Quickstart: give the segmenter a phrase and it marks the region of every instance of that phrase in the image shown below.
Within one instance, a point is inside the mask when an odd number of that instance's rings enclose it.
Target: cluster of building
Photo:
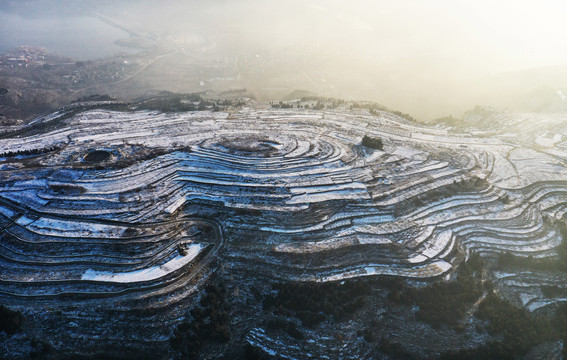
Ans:
[[[21,46],[10,52],[1,56],[0,57],[0,67],[8,68],[21,67],[26,67],[30,65],[30,64],[41,65],[45,64],[46,54],[46,50],[42,48],[26,46]]]

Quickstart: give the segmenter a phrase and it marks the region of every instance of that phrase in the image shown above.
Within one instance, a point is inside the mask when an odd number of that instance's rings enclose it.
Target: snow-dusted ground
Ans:
[[[518,137],[475,130],[467,133],[420,126],[383,111],[374,116],[330,110],[310,111],[295,109],[269,110],[246,107],[232,113],[198,112],[165,114],[151,111],[127,112],[89,110],[65,119],[60,129],[0,140],[0,155],[35,149],[43,154],[24,163],[5,157],[0,176],[0,212],[5,232],[14,239],[0,247],[0,268],[15,269],[5,273],[20,279],[34,279],[34,268],[49,271],[49,253],[74,251],[68,270],[61,266],[54,268],[51,279],[62,280],[36,289],[42,293],[55,293],[100,282],[99,292],[104,292],[105,283],[119,285],[158,280],[192,262],[201,245],[193,244],[185,256],[176,255],[175,245],[188,236],[179,224],[186,215],[216,217],[226,236],[239,245],[238,261],[273,267],[278,277],[312,281],[333,281],[351,277],[381,275],[427,278],[448,274],[463,256],[475,251],[493,255],[508,251],[521,256],[552,257],[562,237],[548,218],[560,219],[567,210],[567,156],[561,147],[567,134],[562,127],[550,130],[554,121],[541,117],[541,127],[531,126],[532,135],[522,130]],[[82,161],[90,151],[102,149],[111,153],[109,160],[97,166]],[[385,143],[382,150],[367,149],[359,144],[364,136],[380,138]],[[509,113],[494,120],[511,124],[510,134],[519,129]],[[138,261],[128,266],[116,260],[129,251]],[[66,284],[78,274],[85,284]],[[81,259],[77,244],[84,244],[85,257]],[[37,290],[32,286],[22,291],[29,295]],[[16,285],[8,291],[19,292]]]
[[[175,257],[163,264],[154,266],[147,268],[134,271],[117,273],[104,271],[96,271],[91,269],[87,270],[82,276],[80,280],[127,283],[156,280],[182,268],[191,262],[199,253],[202,249],[201,244],[192,244],[188,246],[184,255],[179,255]]]

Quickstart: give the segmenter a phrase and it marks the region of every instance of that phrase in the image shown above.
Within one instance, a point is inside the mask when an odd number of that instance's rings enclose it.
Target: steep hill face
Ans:
[[[567,208],[567,147],[562,146],[565,134],[552,144],[538,145],[541,134],[530,138],[484,132],[422,127],[385,111],[341,110],[269,109],[260,104],[224,112],[203,111],[168,113],[149,111],[111,111],[102,105],[71,113],[61,111],[3,136],[0,142],[0,237],[0,303],[24,313],[23,335],[1,339],[14,359],[29,356],[29,337],[41,337],[54,353],[95,354],[106,348],[110,354],[141,351],[150,356],[196,352],[185,345],[197,330],[178,324],[209,318],[191,308],[219,309],[210,305],[210,294],[228,294],[225,320],[212,316],[205,322],[225,324],[211,332],[222,345],[203,347],[204,353],[230,352],[230,344],[247,344],[247,352],[307,357],[306,352],[295,353],[295,341],[311,344],[334,332],[332,322],[300,336],[287,324],[287,334],[271,336],[267,308],[266,297],[286,291],[273,284],[336,284],[343,280],[401,278],[414,285],[454,279],[459,265],[473,253],[481,254],[492,265],[502,253],[522,258],[555,259],[562,240],[561,227]],[[526,283],[544,276],[532,271],[530,280],[521,273],[490,269],[488,276],[514,301],[533,311],[563,300],[549,297]],[[370,350],[359,335],[333,343],[320,342],[308,351],[335,356],[362,356]],[[441,343],[444,333],[423,332],[434,339],[429,346],[408,328],[403,328],[412,349],[423,347],[434,356],[448,350],[475,345],[456,334],[454,343]],[[390,291],[377,285],[374,294],[358,291],[371,305],[354,307],[369,311]],[[354,317],[355,328],[367,320]],[[204,287],[211,280],[218,290]],[[343,349],[342,342],[353,345],[348,351]],[[379,333],[387,337],[387,326]]]

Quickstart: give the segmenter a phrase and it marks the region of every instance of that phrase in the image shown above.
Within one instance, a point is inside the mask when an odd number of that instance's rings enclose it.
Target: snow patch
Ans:
[[[81,280],[123,283],[129,283],[155,280],[179,269],[188,264],[198,255],[202,248],[202,244],[191,244],[186,249],[186,256],[179,255],[164,264],[130,272],[115,273],[102,271],[88,270],[82,275]]]

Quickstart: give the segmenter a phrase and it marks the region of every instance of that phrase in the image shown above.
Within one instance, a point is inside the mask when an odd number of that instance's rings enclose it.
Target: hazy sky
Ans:
[[[169,0],[157,1],[145,0],[135,1],[92,1],[92,7],[102,6],[106,14],[129,17],[130,23],[156,31],[166,29],[173,32],[194,31],[224,31],[237,24],[252,31],[272,34],[275,42],[312,40],[342,49],[357,50],[357,55],[381,61],[397,60],[417,56],[416,61],[425,58],[481,71],[506,71],[538,66],[567,64],[567,20],[567,2],[552,0],[361,0],[228,0],[192,1]],[[58,3],[62,13],[71,6],[83,8],[73,1],[28,0],[29,8],[35,10],[35,16],[47,12],[48,16],[56,15]],[[0,0],[0,10],[7,8],[4,0]],[[40,10],[43,3],[46,11]]]
[[[567,43],[565,36],[567,32],[567,2],[544,0],[477,0],[473,1],[455,0],[348,0],[277,1],[273,0],[191,2],[165,1],[161,7],[150,3],[146,9],[159,25],[165,19],[171,27],[187,26],[194,29],[190,21],[206,20],[207,29],[222,28],[233,23],[246,23],[249,30],[271,33],[276,41],[308,40],[321,42],[328,46],[357,51],[357,55],[381,61],[388,61],[416,57],[416,61],[432,59],[438,61],[444,68],[446,63],[476,71],[495,72],[567,63]]]
[[[28,0],[30,11],[35,11],[35,16],[43,16],[45,10],[51,16],[57,15],[59,9],[77,8],[83,17],[90,6],[140,32],[168,33],[178,46],[188,46],[199,41],[216,41],[219,45],[214,51],[220,56],[228,57],[256,51],[280,57],[266,73],[266,78],[283,78],[294,70],[312,82],[310,90],[332,89],[325,94],[372,100],[429,118],[472,107],[479,101],[493,98],[494,82],[482,83],[484,79],[494,74],[531,68],[567,64],[567,2],[546,0],[347,0],[161,0],[83,1]],[[544,80],[534,77],[517,92],[525,92],[541,86],[557,85],[559,77],[548,74]],[[10,29],[3,29],[2,37],[10,37]],[[0,0],[0,11],[5,4],[13,0]],[[310,83],[300,83],[296,87],[306,88]],[[51,29],[40,29],[46,35]],[[268,86],[281,86],[271,81]],[[516,87],[508,85],[507,91]],[[292,80],[288,87],[295,87]]]
[[[411,30],[407,33],[399,33],[401,40],[409,39],[412,48],[434,51],[438,50],[439,57],[454,60],[490,71],[514,70],[530,67],[563,64],[567,63],[567,44],[564,36],[567,32],[567,23],[564,18],[567,13],[567,2],[556,1],[506,0],[491,1],[487,0],[478,0],[472,1],[454,0],[421,1],[404,0],[389,2],[390,12]]]

